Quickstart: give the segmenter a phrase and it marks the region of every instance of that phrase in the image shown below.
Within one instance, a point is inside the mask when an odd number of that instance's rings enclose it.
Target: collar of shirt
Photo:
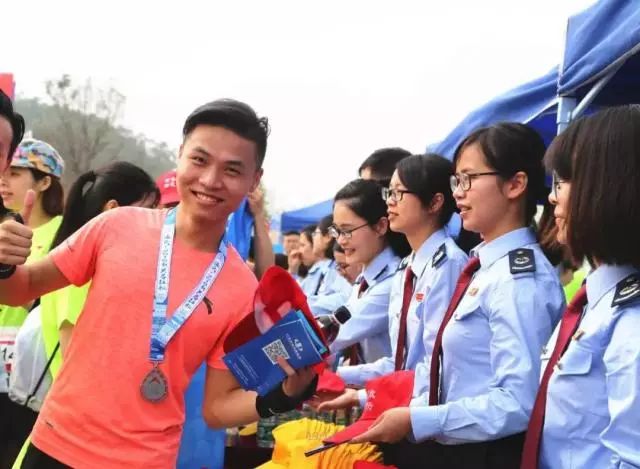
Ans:
[[[529,228],[521,228],[509,232],[488,243],[482,243],[472,250],[470,257],[478,256],[480,259],[481,269],[489,268],[492,264],[513,250],[537,242],[535,235]]]
[[[432,259],[438,249],[445,241],[447,237],[445,231],[442,229],[433,233],[420,247],[414,254],[409,268],[411,269],[417,278],[420,278],[424,272],[427,265]]]
[[[370,288],[379,278],[379,276],[384,268],[388,266],[393,260],[396,257],[391,248],[387,247],[375,257],[371,263],[363,269],[362,275]],[[389,273],[393,273],[396,269],[391,269]]]
[[[325,270],[331,261],[331,260],[327,259],[323,259],[323,260],[318,261],[312,265],[312,266],[309,270],[309,274],[315,274],[316,272]]]
[[[595,308],[600,299],[608,292],[612,289],[622,280],[633,273],[639,270],[631,265],[617,265],[603,264],[598,267],[587,276],[586,281],[587,300],[589,309]]]

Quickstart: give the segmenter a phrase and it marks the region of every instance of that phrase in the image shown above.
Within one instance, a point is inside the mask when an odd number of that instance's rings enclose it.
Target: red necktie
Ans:
[[[348,348],[345,354],[348,359],[351,366],[359,364],[361,353],[362,355],[360,344],[356,343]],[[358,298],[360,298],[368,288],[368,284],[364,277],[362,277],[359,287],[358,292]]]
[[[442,339],[445,327],[446,327],[473,278],[473,274],[480,268],[480,261],[478,257],[472,257],[463,270],[458,280],[450,303],[437,334],[431,359],[429,400],[429,405],[438,405],[439,401],[440,367],[440,358],[442,351]]]
[[[398,335],[395,359],[395,371],[403,370],[405,362],[405,352],[407,329],[407,318],[409,306],[413,295],[414,283],[415,275],[409,265],[406,270],[403,293],[403,298]]]
[[[547,392],[549,381],[555,366],[565,351],[577,327],[587,300],[586,287],[582,286],[564,312],[554,349],[542,377],[528,427],[523,453],[521,469],[538,469],[539,448],[545,416]]]
[[[359,299],[368,288],[368,284],[364,277],[363,277],[360,283],[358,293],[358,297]]]

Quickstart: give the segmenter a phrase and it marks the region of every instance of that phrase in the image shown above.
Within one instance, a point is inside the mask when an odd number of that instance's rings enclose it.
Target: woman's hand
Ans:
[[[379,417],[367,431],[351,440],[350,443],[363,443],[368,442],[391,443],[396,443],[402,440],[412,431],[410,413],[409,407],[399,407],[387,410]]]

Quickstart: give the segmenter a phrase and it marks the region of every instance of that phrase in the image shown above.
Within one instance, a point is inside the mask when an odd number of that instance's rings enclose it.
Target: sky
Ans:
[[[4,38],[13,44],[0,52],[0,72],[14,72],[19,96],[44,96],[44,81],[66,73],[79,80],[90,77],[99,85],[113,85],[128,97],[121,124],[178,149],[184,119],[197,105],[226,96],[244,101],[269,118],[272,129],[263,174],[271,213],[293,209],[331,198],[345,183],[357,177],[357,167],[372,151],[385,146],[401,146],[417,154],[425,151],[426,146],[442,139],[467,113],[499,94],[545,73],[561,60],[567,17],[591,5],[594,0],[393,0],[326,0],[322,2],[265,0],[151,2],[143,0],[97,2],[62,0],[20,0],[3,4],[3,22]]]

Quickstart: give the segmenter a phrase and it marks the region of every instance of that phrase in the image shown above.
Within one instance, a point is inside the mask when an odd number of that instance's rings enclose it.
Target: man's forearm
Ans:
[[[12,306],[21,306],[26,305],[46,293],[65,287],[70,283],[50,259],[46,256],[45,258],[27,265],[18,266],[16,270],[12,276],[6,279],[0,280],[0,304]]]
[[[252,391],[247,391],[240,388],[228,392],[223,400],[210,405],[203,409],[203,415],[205,420],[210,427],[217,428],[229,428],[248,424],[257,421],[259,418],[256,408],[256,393]]]
[[[28,303],[34,299],[29,295],[30,287],[28,269],[23,266],[18,266],[15,272],[9,278],[0,280],[0,304],[11,306],[21,306]]]

